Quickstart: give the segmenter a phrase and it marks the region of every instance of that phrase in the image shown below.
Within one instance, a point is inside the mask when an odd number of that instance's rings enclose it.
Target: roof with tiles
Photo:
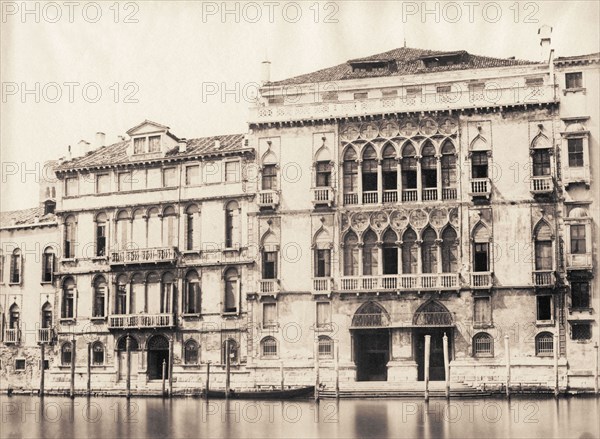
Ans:
[[[36,207],[25,209],[12,211],[0,212],[0,228],[17,227],[21,225],[44,224],[55,222],[56,218],[54,214],[50,214],[44,215],[44,207]]]
[[[523,60],[496,58],[471,54],[465,51],[452,51],[448,52],[403,47],[367,57],[350,60],[345,63],[287,79],[272,82],[267,84],[274,86],[353,79],[372,77],[399,76],[421,73],[473,69],[539,64],[538,62]],[[423,59],[456,55],[461,57],[461,61],[454,64],[427,68]],[[353,68],[352,64],[375,62],[377,61],[391,63],[392,68],[387,69],[367,71]]]
[[[110,145],[98,148],[88,153],[84,156],[63,162],[56,170],[59,171],[82,168],[89,168],[122,164],[136,163],[138,160],[135,156],[130,157],[127,153],[127,149],[130,143],[130,139]],[[207,155],[240,150],[247,149],[244,145],[244,134],[232,134],[189,139],[188,138],[186,152],[180,152],[178,148],[174,148],[167,152],[164,158],[172,158]],[[218,140],[220,144],[218,148],[214,142]],[[148,161],[148,159],[141,158],[139,161]]]

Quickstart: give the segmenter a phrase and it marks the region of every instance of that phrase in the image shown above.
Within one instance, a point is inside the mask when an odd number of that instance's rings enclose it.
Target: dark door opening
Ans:
[[[354,332],[354,360],[357,367],[357,381],[387,381],[387,364],[389,360],[389,350],[390,336],[388,330],[363,330]]]
[[[165,377],[168,378],[169,370],[169,353],[168,349],[166,350],[149,350],[148,353],[148,369],[147,367],[149,378],[150,380],[157,379],[162,379],[162,372],[163,360],[165,363]]]
[[[425,359],[425,335],[431,335],[430,356],[429,377],[431,381],[441,381],[445,380],[444,356],[443,351],[443,336],[445,332],[448,337],[449,360],[451,359],[452,345],[452,328],[418,328],[413,330],[413,338],[415,349],[415,357],[418,369],[418,381],[424,381]]]

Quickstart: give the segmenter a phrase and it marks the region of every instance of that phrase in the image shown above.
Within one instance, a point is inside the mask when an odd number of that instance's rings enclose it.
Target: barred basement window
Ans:
[[[198,364],[198,358],[199,348],[198,344],[195,340],[191,339],[185,343],[184,350],[184,360],[185,364]]]
[[[270,337],[265,337],[261,342],[261,346],[262,356],[265,357],[272,357],[277,356],[277,342],[274,338],[269,336]]]
[[[591,325],[588,323],[574,323],[571,327],[571,338],[574,340],[587,340],[591,339]]]
[[[67,366],[71,364],[72,356],[72,347],[70,342],[67,342],[62,345],[61,350],[61,363],[63,366]]]
[[[16,360],[15,361],[15,370],[25,370],[25,359],[18,359]]]
[[[479,356],[483,357],[488,356],[493,356],[493,338],[487,333],[479,333],[473,337],[473,352],[476,357]]]
[[[95,365],[103,365],[104,363],[104,347],[101,342],[95,342],[92,346],[92,364]]]
[[[330,337],[326,336],[319,336],[318,341],[318,355],[319,359],[333,358],[333,341]]]
[[[536,353],[537,356],[548,356],[553,354],[553,334],[548,332],[542,332],[537,335],[535,339],[535,343]]]

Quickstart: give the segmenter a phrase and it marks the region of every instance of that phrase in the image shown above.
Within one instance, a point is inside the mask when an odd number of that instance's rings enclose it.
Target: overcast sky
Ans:
[[[272,64],[271,79],[281,79],[402,46],[405,38],[408,47],[442,50],[463,50],[482,55],[538,60],[540,56],[537,30],[542,23],[553,27],[552,43],[558,57],[599,51],[599,9],[597,1],[479,2],[429,2],[424,7],[422,2],[274,2],[228,3],[226,14],[222,2],[125,2],[116,5],[111,1],[104,3],[77,2],[71,7],[61,2],[27,4],[31,12],[24,11],[22,2],[3,2],[1,30],[1,77],[2,83],[1,142],[2,184],[0,207],[2,211],[37,206],[37,187],[34,174],[24,171],[35,169],[36,163],[66,155],[67,145],[75,146],[80,139],[93,140],[96,131],[106,132],[108,144],[143,120],[148,119],[170,126],[173,134],[188,138],[246,131],[248,102],[243,98],[247,85],[260,81],[260,63],[267,55]],[[221,96],[225,88],[233,93]],[[33,92],[23,95],[24,88]]]

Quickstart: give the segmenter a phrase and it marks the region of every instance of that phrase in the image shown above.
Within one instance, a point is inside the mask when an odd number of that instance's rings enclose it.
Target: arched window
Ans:
[[[275,338],[271,336],[266,336],[268,337],[263,338],[261,342],[261,352],[263,357],[277,357],[277,342]]]
[[[398,177],[397,173],[398,169],[398,163],[396,159],[396,152],[394,146],[388,143],[384,148],[382,154],[383,161],[382,162],[382,178],[384,194],[383,195],[383,202],[397,202],[397,189]]]
[[[225,214],[225,248],[231,248],[239,244],[240,234],[240,230],[239,207],[237,201],[231,201],[226,205]]]
[[[237,364],[239,360],[239,351],[237,342],[231,338],[229,338],[222,343],[222,364],[226,364],[226,359],[228,354],[229,358],[230,364]],[[227,350],[228,347],[228,352]]]
[[[174,296],[174,291],[175,279],[173,273],[168,272],[163,275],[161,286],[161,294],[160,309],[160,313],[170,313],[172,309],[172,304]]]
[[[63,366],[67,366],[71,364],[72,358],[72,346],[70,342],[65,342],[61,347],[61,363]]]
[[[384,233],[383,240],[383,274],[398,274],[398,255],[397,234],[393,230],[389,229]]]
[[[414,230],[408,228],[404,233],[402,241],[402,269],[404,274],[416,274],[418,271],[418,255],[417,236]]]
[[[363,152],[362,174],[363,203],[377,203],[378,179],[378,170],[377,155],[375,150],[372,145],[367,145]],[[367,194],[367,192],[374,192],[374,194]]]
[[[136,249],[141,249],[147,247],[146,228],[146,220],[143,209],[137,209],[133,212],[132,219],[132,247]]]
[[[98,341],[93,343],[92,348],[92,364],[97,366],[99,365],[103,365],[105,360],[105,352],[103,344]]]
[[[482,224],[478,224],[475,228],[472,235],[473,239],[473,270],[476,272],[489,272],[490,270],[489,248],[490,236],[488,229]]]
[[[437,174],[437,160],[435,156],[436,151],[433,145],[428,140],[422,148],[421,171],[422,188],[424,189],[423,200],[433,200],[437,199],[437,192],[433,191],[427,191],[427,189],[436,189],[438,177]]]
[[[331,239],[329,233],[325,230],[321,230],[315,238],[314,243],[315,247],[314,252],[314,277],[331,277]]]
[[[544,135],[541,134],[536,137],[532,143],[532,162],[533,166],[532,171],[533,171],[532,175],[535,177],[547,176],[551,175],[550,143]]]
[[[356,153],[353,148],[349,147],[344,154],[343,163],[343,182],[344,204],[358,204],[358,166]]]
[[[129,350],[132,351],[138,351],[139,349],[139,344],[137,339],[133,336],[129,336],[125,335],[120,338],[117,343],[117,351],[122,352],[126,351],[127,349],[127,342],[129,339]]]
[[[554,337],[552,333],[548,332],[542,332],[537,334],[535,338],[535,348],[537,356],[548,356],[553,355],[554,347]]]
[[[328,336],[322,335],[318,337],[318,353],[319,359],[329,359],[333,358],[333,340]]]
[[[199,314],[201,311],[200,280],[200,279],[196,270],[190,270],[186,275],[185,279],[184,296],[184,312],[187,314]]]
[[[13,250],[11,257],[10,283],[15,284],[20,284],[22,280],[22,255],[21,250],[17,248]]]
[[[107,228],[107,218],[106,214],[102,212],[96,216],[95,225],[95,244],[96,242],[95,251],[95,256],[101,257],[106,256],[106,250]]]
[[[163,216],[163,246],[168,247],[173,247],[177,246],[177,218],[175,210],[172,206],[169,206],[164,209]]]
[[[118,276],[116,284],[115,305],[115,314],[120,315],[127,314],[127,278],[125,274]]]
[[[46,247],[43,254],[42,265],[42,282],[48,282],[48,283],[53,281],[53,276],[55,269],[55,258],[54,249],[51,247]]]
[[[331,187],[331,160],[330,153],[328,149],[323,146],[318,152],[315,158],[315,179],[316,187]]]
[[[493,347],[494,343],[491,335],[484,332],[476,334],[473,338],[473,352],[474,356],[479,357],[489,357],[493,356]]]
[[[65,219],[64,228],[64,250],[63,248],[65,258],[75,258],[76,229],[76,220],[75,216],[71,215]]]
[[[94,296],[93,301],[93,308],[92,317],[104,317],[105,315],[106,296],[107,290],[107,284],[105,279],[103,276],[99,276],[94,280],[93,291]]]
[[[421,256],[422,254],[422,273],[437,273],[437,248],[436,241],[437,237],[435,231],[429,227],[424,230],[422,235],[423,239]]]
[[[452,227],[447,227],[442,234],[442,272],[447,273],[454,273],[458,272],[458,241],[456,232]]]
[[[552,238],[552,233],[550,228],[547,223],[543,222],[536,228],[535,239],[535,270],[548,271],[553,269]]]
[[[76,288],[74,279],[72,277],[68,277],[63,281],[62,296],[62,309],[61,314],[62,318],[74,318],[75,292]]]
[[[401,172],[403,194],[402,197],[402,201],[417,201],[417,166],[416,151],[412,143],[407,142],[402,149]]]
[[[115,236],[116,238],[116,248],[124,249],[128,249],[129,239],[129,232],[128,230],[130,221],[129,214],[125,211],[120,211],[117,216]]]
[[[447,140],[442,147],[441,167],[442,175],[442,199],[446,200],[449,199],[456,199],[457,197],[456,189],[457,185],[456,157],[455,148],[451,141]]]
[[[263,237],[262,244],[262,279],[278,279],[278,242],[276,237],[273,233],[269,232]]]
[[[20,309],[18,305],[14,304],[9,308],[9,329],[17,330],[20,329]]]
[[[196,238],[196,236],[199,231],[199,210],[197,205],[193,204],[186,208],[185,227],[186,244],[185,245],[186,250],[193,250],[195,246],[196,246],[200,243]]]
[[[358,276],[358,240],[357,236],[354,232],[350,231],[346,235],[344,239],[344,276]]]
[[[52,328],[53,324],[53,320],[52,305],[48,302],[47,302],[42,306],[41,313],[41,326],[43,329],[47,329]]]
[[[161,234],[161,223],[159,215],[159,211],[157,207],[153,207],[148,210],[147,235],[147,246],[151,248],[155,247],[159,247],[162,245]]]
[[[261,189],[264,191],[273,191],[277,190],[277,165],[273,163],[265,163],[262,168],[261,177]]]
[[[368,230],[364,235],[363,240],[364,245],[363,248],[363,275],[373,276],[378,274],[378,257],[377,236],[372,230]]]
[[[184,347],[184,363],[190,365],[194,364],[198,364],[199,356],[199,347],[198,342],[192,339],[190,339],[185,342]]]
[[[239,285],[238,272],[236,268],[229,268],[225,273],[225,287],[224,308],[224,312],[229,313],[236,313],[238,310],[238,303]]]

